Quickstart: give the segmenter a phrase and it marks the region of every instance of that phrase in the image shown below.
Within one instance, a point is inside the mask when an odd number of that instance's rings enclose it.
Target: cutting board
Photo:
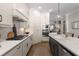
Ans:
[[[8,32],[7,37],[8,38],[13,38],[14,36],[14,32]]]

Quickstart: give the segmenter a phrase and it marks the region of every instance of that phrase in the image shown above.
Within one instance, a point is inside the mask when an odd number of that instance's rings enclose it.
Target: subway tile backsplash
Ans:
[[[0,27],[0,31],[1,37],[0,41],[6,40],[7,36],[7,33],[10,31],[12,31],[12,28],[10,27],[7,28],[7,27],[4,28]]]

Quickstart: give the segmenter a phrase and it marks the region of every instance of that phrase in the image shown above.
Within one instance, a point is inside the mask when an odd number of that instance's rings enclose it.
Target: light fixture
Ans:
[[[52,9],[49,9],[49,12],[52,12]]]
[[[20,31],[23,32],[24,32],[24,28],[20,28]]]
[[[40,6],[38,6],[38,9],[42,9],[42,7]]]
[[[60,9],[60,3],[58,3],[58,9],[57,14],[57,18],[61,18]]]
[[[62,15],[57,15],[57,18],[60,18],[61,16]]]

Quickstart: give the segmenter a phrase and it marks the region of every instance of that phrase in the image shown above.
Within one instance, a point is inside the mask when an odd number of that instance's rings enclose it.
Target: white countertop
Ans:
[[[53,38],[62,45],[68,49],[68,50],[76,55],[79,55],[79,38],[73,37],[65,37],[64,35],[60,35],[51,33],[48,35]]]
[[[0,48],[0,56],[4,55],[4,54],[16,46],[27,38],[33,34],[31,32],[27,37],[21,40],[7,40],[0,42],[1,47]]]

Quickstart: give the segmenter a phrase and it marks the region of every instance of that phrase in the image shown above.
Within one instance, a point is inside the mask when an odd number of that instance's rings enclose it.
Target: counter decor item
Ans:
[[[74,33],[65,33],[65,37],[74,37]]]
[[[55,28],[55,25],[53,23],[51,26],[50,24],[49,30],[50,28],[50,32],[54,32]]]
[[[72,21],[71,27],[72,25],[72,29],[79,29],[79,21],[75,21],[73,23]]]
[[[65,37],[68,37],[68,34],[66,32]]]
[[[25,32],[25,34],[29,34],[29,32]]]
[[[14,36],[15,37],[17,37],[17,29],[14,23],[12,30],[13,28]]]
[[[7,37],[6,41],[7,40],[12,40],[14,37],[14,32],[8,32]]]
[[[25,30],[24,27],[21,27],[20,29],[21,35],[23,35]]]
[[[0,22],[2,22],[2,15],[0,15]]]

